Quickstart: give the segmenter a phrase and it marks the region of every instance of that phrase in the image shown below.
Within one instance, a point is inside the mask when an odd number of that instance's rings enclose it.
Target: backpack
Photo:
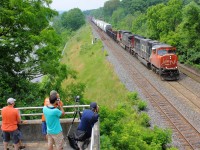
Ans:
[[[80,150],[80,148],[79,148],[77,143],[76,140],[75,140],[73,135],[69,135],[68,138],[70,146],[76,150]]]

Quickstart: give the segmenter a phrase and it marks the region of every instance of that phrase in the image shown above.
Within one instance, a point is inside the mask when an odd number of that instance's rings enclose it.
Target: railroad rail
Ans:
[[[191,78],[200,83],[200,73],[195,70],[188,67],[184,65],[179,63],[178,66],[180,71]]]
[[[179,81],[175,82],[168,82],[168,83],[171,87],[172,89],[173,87],[173,91],[175,91],[179,93],[179,95],[181,95],[190,106],[191,107],[196,110],[196,112],[200,113],[200,93],[197,93],[197,90],[196,92],[191,90],[190,88],[185,85],[184,85]]]
[[[140,73],[139,72],[130,61],[124,56],[128,54],[123,52],[125,50],[119,50],[119,46],[109,37],[102,31],[94,25],[92,24],[93,27],[98,33],[100,37],[115,57],[118,61],[119,60],[124,69],[130,74],[132,79],[137,85],[139,87],[146,98],[152,105],[156,111],[160,114],[161,117],[164,121],[167,126],[171,128],[175,136],[178,137],[178,140],[185,149],[189,150],[189,149],[193,150],[200,149],[200,134],[186,118],[167,100],[151,83]]]

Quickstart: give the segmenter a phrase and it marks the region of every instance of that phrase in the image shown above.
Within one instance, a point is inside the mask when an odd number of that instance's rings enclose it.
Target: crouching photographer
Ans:
[[[82,149],[86,149],[88,146],[89,145],[92,131],[92,129],[94,125],[98,120],[99,116],[98,112],[99,110],[99,108],[96,102],[92,102],[91,104],[90,102],[90,109],[85,109],[82,114],[80,122],[77,129],[72,135],[68,136],[69,142],[72,148],[79,150],[80,149],[76,141],[82,141],[83,143],[81,147]]]

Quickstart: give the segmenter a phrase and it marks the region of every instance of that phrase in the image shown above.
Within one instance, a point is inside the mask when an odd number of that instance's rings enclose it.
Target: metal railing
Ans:
[[[21,114],[22,110],[42,110],[43,108],[43,106],[40,106],[36,107],[20,107],[15,109],[18,109],[20,112],[21,117],[24,116],[40,116],[44,113],[22,113]],[[74,110],[74,111],[69,111],[65,111],[65,114],[74,114],[74,112],[75,111],[78,109],[81,111],[84,110],[84,109],[89,107],[91,105],[66,105],[68,106],[63,106],[64,110],[74,108]],[[1,114],[0,117],[2,117]],[[1,108],[0,110],[2,110]]]
[[[65,114],[71,115],[69,114],[73,115],[75,111],[79,110],[81,113],[84,109],[89,108],[90,105],[66,105],[68,106],[63,106],[64,110],[65,110]],[[40,110],[40,112],[43,108],[43,106],[38,106],[40,107],[20,107],[15,109],[17,109],[21,112],[20,113],[21,117],[26,116],[42,116],[43,113],[36,113],[38,112],[32,113],[21,113],[24,110]],[[92,128],[92,132],[91,139],[90,147],[87,149],[91,150],[96,149],[98,150],[99,144],[100,143],[95,143],[94,137],[95,139],[96,137],[94,136],[96,131],[94,130],[96,129]],[[71,109],[74,108],[74,111],[66,111],[67,109]],[[99,128],[99,125],[98,126],[96,122],[95,126],[97,126],[94,128]],[[0,114],[0,121],[2,117]],[[1,108],[0,111],[2,110]],[[98,145],[98,146],[95,146],[96,145]],[[97,123],[99,124],[99,122]],[[95,147],[96,147],[96,148],[93,148]]]

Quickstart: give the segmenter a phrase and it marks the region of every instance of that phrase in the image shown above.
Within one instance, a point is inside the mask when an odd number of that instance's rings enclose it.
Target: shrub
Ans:
[[[104,150],[115,150],[115,149],[112,145],[112,144],[111,140],[108,136],[104,135],[100,137],[101,142],[102,140],[101,145],[101,149]]]
[[[140,116],[141,124],[141,125],[145,127],[149,127],[150,125],[149,121],[150,123],[150,118],[147,113],[144,113],[144,112],[140,114],[141,118]]]
[[[138,97],[138,93],[136,92],[129,92],[131,93],[127,93],[129,94],[127,95],[129,100],[134,101],[138,100],[139,98]]]
[[[147,103],[145,101],[141,101],[141,100],[137,103],[138,107],[138,108],[141,112],[141,110],[145,110],[147,106]]]
[[[109,56],[107,51],[105,49],[104,52],[104,56],[107,56],[105,57]]]

